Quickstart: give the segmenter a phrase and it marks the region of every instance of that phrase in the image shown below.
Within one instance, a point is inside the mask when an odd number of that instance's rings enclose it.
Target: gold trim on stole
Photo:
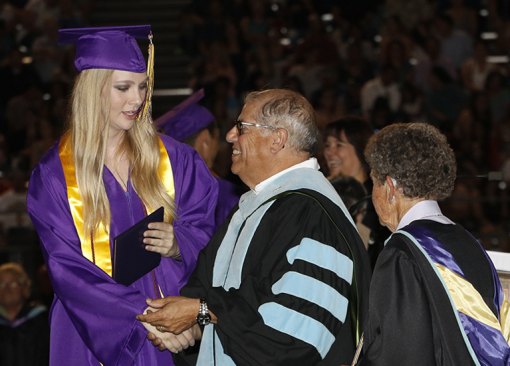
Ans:
[[[67,132],[61,139],[59,146],[59,154],[63,169],[67,188],[68,199],[72,217],[79,237],[83,256],[95,264],[110,276],[112,275],[112,267],[109,232],[109,225],[99,225],[91,241],[91,234],[84,232],[83,213],[83,206],[80,192],[78,186],[75,171],[74,159],[70,141],[72,137]],[[158,174],[167,192],[173,200],[175,191],[172,170],[169,157],[161,138],[158,138],[160,153],[160,163],[158,169]]]
[[[158,170],[158,175],[165,188],[166,192],[173,201],[175,200],[175,188],[174,184],[173,173],[169,156],[165,146],[164,145],[162,139],[158,137],[159,146],[160,150],[160,160]],[[158,208],[157,206],[154,210]]]
[[[503,303],[501,307],[500,314],[500,320],[504,337],[508,344],[510,345],[510,303],[506,297],[504,297]]]
[[[436,263],[435,264],[445,283],[456,306],[457,310],[484,324],[500,331],[502,330],[501,324],[497,318],[487,305],[478,291],[474,288],[472,284],[446,267]]]

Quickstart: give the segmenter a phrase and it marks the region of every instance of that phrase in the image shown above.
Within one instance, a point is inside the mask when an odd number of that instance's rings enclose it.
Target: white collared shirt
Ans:
[[[253,190],[254,193],[257,194],[261,191],[273,181],[278,177],[292,170],[300,168],[307,168],[317,170],[319,170],[320,167],[316,158],[311,158],[290,167],[268,178],[255,186]]]
[[[433,200],[425,200],[419,202],[410,209],[402,218],[397,226],[397,230],[398,230],[406,226],[412,222],[417,220],[424,219],[430,220],[445,224],[455,224],[449,219],[443,215],[437,202]]]

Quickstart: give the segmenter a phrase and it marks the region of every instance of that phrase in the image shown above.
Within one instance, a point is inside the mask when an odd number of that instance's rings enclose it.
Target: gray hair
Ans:
[[[267,90],[251,92],[245,97],[245,103],[261,100],[263,103],[256,115],[258,123],[285,129],[288,133],[288,145],[298,151],[305,151],[313,155],[316,153],[319,139],[319,132],[316,123],[314,110],[310,103],[300,94],[294,91],[286,89],[269,89]]]
[[[387,176],[395,179],[397,183],[402,187],[404,195],[409,198],[418,198],[440,200],[449,197],[453,190],[456,176],[456,164],[455,155],[448,143],[446,137],[435,127],[427,123],[396,123],[387,126],[371,137],[365,150],[365,155],[371,170],[371,175],[375,182],[383,183]]]

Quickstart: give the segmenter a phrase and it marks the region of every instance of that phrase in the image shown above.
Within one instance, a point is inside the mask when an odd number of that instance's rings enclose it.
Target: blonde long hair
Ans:
[[[106,150],[109,132],[109,116],[108,112],[110,106],[109,93],[103,93],[111,84],[113,70],[97,69],[83,70],[77,77],[71,98],[71,112],[69,120],[76,177],[83,204],[83,220],[86,231],[92,233],[102,224],[108,227],[111,219],[110,207],[103,180],[103,175],[106,156]],[[170,222],[175,212],[175,206],[173,200],[167,193],[157,174],[160,158],[157,132],[153,126],[151,117],[148,113],[145,119],[137,121],[131,129],[127,131],[125,139],[119,148],[119,153],[126,153],[131,165],[131,179],[134,188],[149,212],[163,206],[165,210],[165,221]]]

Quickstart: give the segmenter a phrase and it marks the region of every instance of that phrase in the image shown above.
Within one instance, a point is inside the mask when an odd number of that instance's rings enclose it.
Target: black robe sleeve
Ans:
[[[370,286],[369,317],[367,324],[362,358],[358,365],[408,365],[419,366],[442,365],[474,365],[468,352],[459,329],[446,292],[431,266],[415,246],[405,236],[397,234],[392,236],[379,256]]]

